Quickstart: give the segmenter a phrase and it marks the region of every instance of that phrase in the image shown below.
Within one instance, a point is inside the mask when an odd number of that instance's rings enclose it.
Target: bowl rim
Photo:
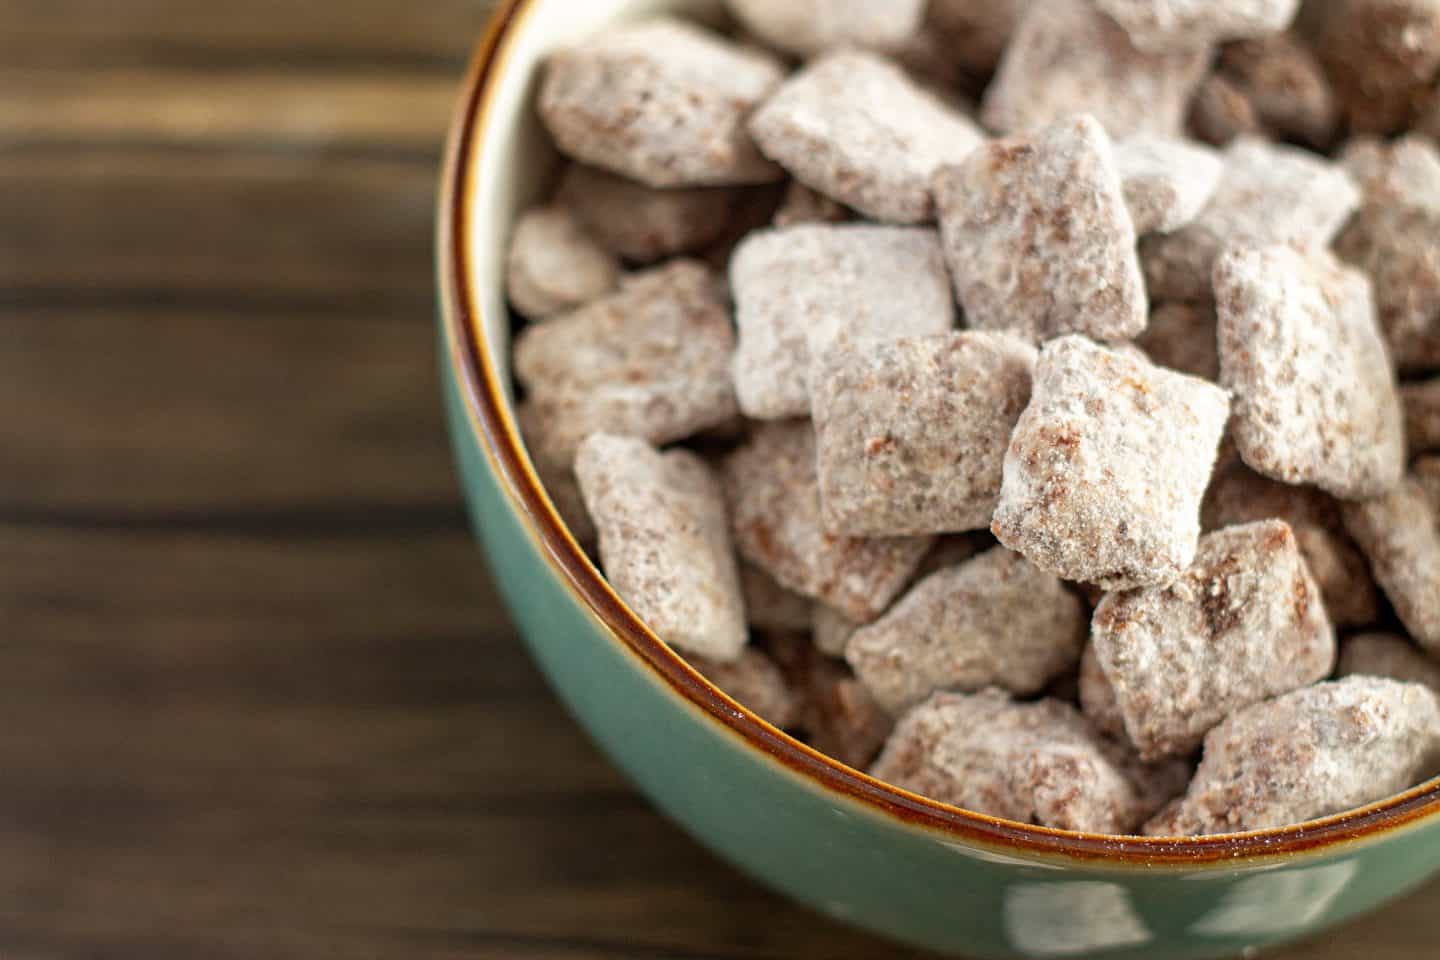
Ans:
[[[1379,802],[1299,825],[1242,833],[1180,838],[1103,835],[1028,825],[950,806],[884,783],[826,756],[762,720],[711,684],[661,641],[615,593],[560,519],[529,459],[482,327],[482,312],[471,277],[470,217],[482,128],[512,41],[541,0],[499,0],[470,61],[449,135],[439,194],[436,249],[441,301],[440,315],[448,356],[469,424],[512,506],[566,588],[608,629],[614,639],[672,692],[722,726],[765,760],[779,763],[823,791],[839,794],[879,815],[940,834],[943,841],[1003,848],[1016,855],[1048,855],[1115,866],[1193,865],[1288,860],[1298,854],[1332,852],[1440,812],[1440,777]]]

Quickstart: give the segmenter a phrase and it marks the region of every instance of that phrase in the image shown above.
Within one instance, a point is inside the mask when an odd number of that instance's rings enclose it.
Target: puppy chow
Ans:
[[[1080,337],[1070,335],[1044,345],[1037,364],[1031,401],[1017,424],[1005,457],[1001,495],[991,529],[1003,544],[1027,556],[1033,563],[1066,579],[1095,583],[1110,589],[1171,582],[1192,562],[1200,530],[1199,509],[1229,412],[1228,393],[1213,384],[1167,370],[1097,346]]]
[[[1020,694],[1036,694],[1053,678],[1077,665],[1083,644],[1085,617],[1083,604],[1062,582],[1009,550],[997,547],[962,564],[935,573],[917,583],[886,613],[850,636],[844,656],[878,703],[892,713],[899,713],[940,689],[978,690],[993,685]]]
[[[549,56],[539,94],[539,113],[560,149],[569,156],[656,187],[765,183],[781,179],[783,172],[759,153],[744,125],[749,114],[784,79],[780,62],[755,48],[745,48],[701,27],[668,17],[611,28]]]
[[[599,433],[589,436],[578,451],[575,468],[581,491],[598,531],[601,564],[612,587],[664,641],[685,652],[721,662],[737,660],[748,639],[743,601],[720,482],[703,460],[684,449],[659,453],[642,439]]]
[[[729,420],[738,411],[729,367],[735,339],[719,280],[701,265],[688,261],[678,261],[624,278],[618,291],[573,312],[523,329],[514,344],[515,377],[527,388],[536,445],[542,456],[557,465],[569,464],[583,437],[601,431],[638,436],[657,444],[670,443]]]
[[[974,151],[963,163],[942,168],[934,178],[945,255],[970,328],[1004,330],[1035,341],[1077,331],[1099,339],[1126,340],[1144,330],[1147,312],[1146,296],[1135,248],[1136,235],[1109,137],[1093,117],[1085,115],[1064,119],[1034,135],[993,141]]]
[[[826,55],[800,70],[754,113],[749,128],[761,150],[804,184],[879,221],[902,224],[922,223],[934,218],[930,178],[939,165],[958,162],[979,145],[984,136],[972,120],[914,82],[897,65],[877,56],[855,50]]]

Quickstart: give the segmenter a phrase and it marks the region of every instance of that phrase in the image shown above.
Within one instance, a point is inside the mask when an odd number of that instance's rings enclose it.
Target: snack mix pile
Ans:
[[[538,113],[567,162],[551,202],[524,213],[512,235],[506,284],[519,323],[513,360],[527,445],[557,507],[623,599],[694,668],[766,721],[897,787],[973,811],[1051,827],[1108,834],[1199,835],[1281,827],[1384,799],[1440,769],[1440,0],[932,0],[730,0],[728,27],[661,18],[614,26],[549,56],[539,88]]]

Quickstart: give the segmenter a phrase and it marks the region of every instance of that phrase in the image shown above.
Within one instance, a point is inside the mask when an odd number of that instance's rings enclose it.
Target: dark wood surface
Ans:
[[[250,0],[0,0],[0,817],[0,959],[86,958],[859,958],[910,956],[790,906],[716,861],[647,806],[585,741],[528,663],[464,525],[441,425],[432,360],[431,209],[442,136],[468,47],[484,20],[482,0]],[[1291,960],[1413,960],[1440,944],[1440,888],[1431,888],[1328,941],[1282,954]]]

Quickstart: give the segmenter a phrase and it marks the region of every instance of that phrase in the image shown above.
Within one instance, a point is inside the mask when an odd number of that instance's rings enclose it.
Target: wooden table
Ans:
[[[552,698],[525,656],[466,531],[442,432],[432,360],[431,211],[441,140],[466,52],[485,15],[478,0],[249,0],[0,0],[0,684],[0,958],[74,958],[867,958],[907,955],[783,902],[716,861],[658,815],[601,759]],[[1412,960],[1440,949],[1440,887],[1433,887],[1329,941],[1283,954],[1291,960]]]

